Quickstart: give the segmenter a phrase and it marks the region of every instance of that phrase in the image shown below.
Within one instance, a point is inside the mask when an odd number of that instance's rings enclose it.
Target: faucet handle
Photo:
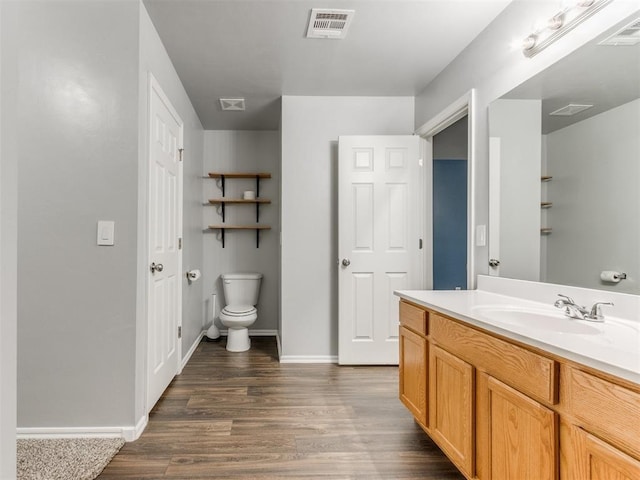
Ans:
[[[564,298],[565,302],[575,305],[577,303],[573,301],[573,298],[569,297],[565,296],[567,295],[563,295],[560,293],[559,292],[558,296]]]
[[[603,315],[602,315],[600,306],[605,305],[614,306],[613,302],[596,302],[592,307],[590,312],[587,318],[593,320],[603,320]]]
[[[557,294],[560,298],[561,296],[563,300],[558,300],[555,302],[555,306],[560,308],[568,304],[575,305],[575,304],[574,300],[570,297],[562,294]]]

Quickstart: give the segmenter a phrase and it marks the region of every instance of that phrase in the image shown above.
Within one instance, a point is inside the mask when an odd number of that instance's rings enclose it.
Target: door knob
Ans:
[[[155,262],[151,264],[150,269],[152,273],[158,272],[162,272],[164,267],[163,268],[163,264],[155,264]]]
[[[342,260],[342,264],[344,267],[348,267],[350,264],[350,260],[345,258],[345,259]]]
[[[489,266],[495,268],[499,266],[500,265],[500,261],[496,259],[490,259],[489,262]]]

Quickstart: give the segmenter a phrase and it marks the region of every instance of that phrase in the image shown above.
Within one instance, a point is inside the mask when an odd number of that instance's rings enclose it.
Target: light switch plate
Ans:
[[[98,221],[97,234],[97,245],[102,246],[110,246],[114,245],[114,239],[115,221]]]
[[[486,238],[486,225],[477,225],[476,228],[476,246],[481,247],[486,246],[487,241]]]

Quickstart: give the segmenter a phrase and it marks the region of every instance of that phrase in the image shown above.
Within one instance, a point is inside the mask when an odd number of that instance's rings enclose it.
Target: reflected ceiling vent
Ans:
[[[220,104],[223,111],[245,111],[245,98],[220,98]]]
[[[594,105],[574,104],[570,104],[566,106],[556,110],[550,113],[549,115],[554,116],[571,116],[590,108]]]
[[[640,18],[639,18],[610,36],[598,43],[599,45],[622,46],[631,46],[640,43]]]
[[[311,12],[306,38],[341,39],[345,38],[348,29],[355,13],[355,10],[333,9],[317,9],[313,8]]]

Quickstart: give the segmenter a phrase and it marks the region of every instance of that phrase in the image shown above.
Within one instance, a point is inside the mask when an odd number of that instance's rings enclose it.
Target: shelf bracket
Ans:
[[[260,230],[258,229],[256,229],[256,248],[259,248],[260,238]]]
[[[222,248],[225,248],[225,229],[223,228],[221,228],[221,234]]]
[[[221,186],[222,196],[225,197],[225,176],[223,175],[220,176],[221,180]]]
[[[260,176],[258,175],[256,175],[256,197],[259,198],[260,194]]]
[[[225,220],[225,202],[221,202],[221,213],[222,221],[224,224]]]

